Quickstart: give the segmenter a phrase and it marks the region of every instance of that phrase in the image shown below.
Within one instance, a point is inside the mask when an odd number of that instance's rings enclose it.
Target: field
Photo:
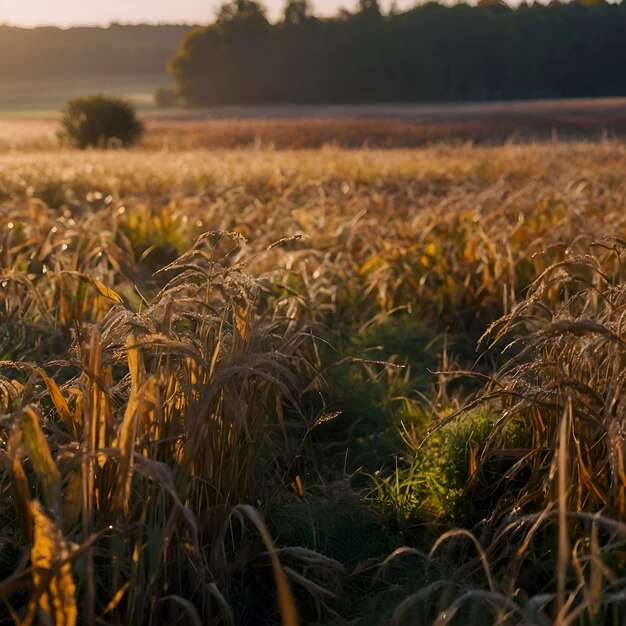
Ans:
[[[57,78],[52,80],[0,82],[0,117],[21,118],[28,112],[35,117],[49,118],[63,107],[67,99],[101,92],[130,99],[139,109],[154,109],[153,96],[154,92],[158,87],[171,85],[171,80],[165,72],[154,74],[98,76],[92,77],[69,77],[62,81]]]
[[[147,129],[142,147],[152,150],[183,150],[258,147],[285,149],[319,148],[328,144],[348,148],[391,148],[418,147],[439,142],[484,144],[525,143],[537,141],[573,141],[621,138],[626,134],[626,98],[609,98],[510,102],[429,104],[236,106],[201,109],[156,109],[151,100],[154,88],[167,84],[167,76],[145,76],[142,81],[131,83],[114,77],[106,84],[80,83],[69,87],[30,85],[30,92],[5,86],[0,92],[0,151],[31,149],[54,150],[58,148],[58,112],[67,97],[102,91],[129,98],[140,111]]]
[[[5,120],[0,127],[1,337],[0,624],[172,624],[623,624],[626,619],[626,432],[624,428],[624,250],[626,246],[626,146],[617,140],[486,145],[435,143],[422,148],[348,149],[336,146],[278,150],[259,140],[253,148],[203,149],[197,126],[174,126],[167,143],[161,125],[183,121],[151,119],[143,146],[127,151],[77,151],[55,146],[51,123]]]

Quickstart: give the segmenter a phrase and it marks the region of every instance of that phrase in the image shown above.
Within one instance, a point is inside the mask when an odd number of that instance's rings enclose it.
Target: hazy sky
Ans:
[[[125,23],[150,22],[187,23],[205,23],[212,21],[216,8],[223,2],[220,0],[0,0],[0,23],[25,26],[46,25],[68,26],[75,24],[93,24],[106,25],[113,21]],[[314,9],[318,15],[333,15],[339,7],[353,8],[356,4],[356,0],[313,0]],[[262,3],[267,7],[270,19],[275,19],[281,12],[286,0],[266,0]],[[390,0],[383,0],[381,6],[386,7]],[[399,7],[413,2],[398,2]]]

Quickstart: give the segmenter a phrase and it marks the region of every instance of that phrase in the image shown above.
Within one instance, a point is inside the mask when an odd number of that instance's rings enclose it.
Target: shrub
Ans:
[[[125,146],[132,144],[141,136],[143,129],[141,122],[137,119],[135,111],[131,103],[119,98],[98,94],[90,96],[75,98],[68,101],[62,115],[62,123],[66,136],[73,144],[82,149],[91,146],[105,146],[118,142]]]

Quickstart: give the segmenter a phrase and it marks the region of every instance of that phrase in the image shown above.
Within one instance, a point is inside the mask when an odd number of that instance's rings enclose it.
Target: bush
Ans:
[[[118,142],[122,145],[127,146],[138,140],[143,131],[142,123],[137,119],[134,108],[130,102],[119,98],[98,94],[85,97],[74,98],[68,101],[62,115],[62,123],[64,130],[64,136],[69,139],[71,143],[82,149],[91,146],[105,147]]]

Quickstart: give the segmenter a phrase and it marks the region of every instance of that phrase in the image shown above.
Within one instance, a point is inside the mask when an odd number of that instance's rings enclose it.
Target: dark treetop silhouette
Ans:
[[[448,8],[432,2],[403,13],[381,14],[376,0],[361,0],[356,13],[343,12],[334,19],[314,18],[308,0],[288,0],[282,22],[269,24],[262,6],[253,0],[236,0],[221,7],[215,24],[187,33],[169,66],[183,100],[195,105],[279,102],[373,102],[502,99],[613,95],[626,94],[626,4],[613,5],[602,2],[575,1],[565,5],[554,1],[548,6],[523,4],[515,10],[496,0],[482,0],[476,8],[461,4]]]

